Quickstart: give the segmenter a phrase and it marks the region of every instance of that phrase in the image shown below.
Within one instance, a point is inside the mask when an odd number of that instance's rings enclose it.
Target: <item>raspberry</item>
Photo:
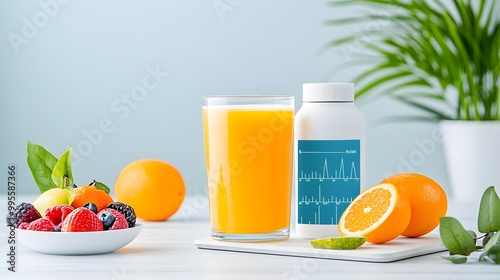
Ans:
[[[64,220],[74,209],[72,206],[68,205],[56,205],[48,208],[45,213],[45,217],[52,221],[52,223],[58,227],[61,227],[61,225]]]
[[[7,216],[7,225],[10,226],[14,226],[19,227],[19,225],[23,222],[31,223],[31,222],[39,219],[42,218],[40,214],[33,205],[29,203],[24,202],[17,205],[17,206],[12,216]]]
[[[28,228],[29,224],[30,223],[24,222],[22,222],[18,227],[19,229],[23,229],[26,230]]]
[[[115,202],[110,204],[105,208],[115,209],[124,215],[128,223],[128,227],[134,227],[136,222],[136,215],[134,209],[130,206],[124,203],[120,202]]]
[[[49,219],[45,218],[42,218],[35,221],[31,222],[27,228],[27,230],[42,231],[48,231],[52,232],[53,231],[55,227],[54,225]]]
[[[124,215],[120,212],[114,209],[108,208],[101,210],[98,215],[99,218],[102,222],[105,229],[113,230],[124,229],[128,228],[128,222]]]
[[[110,229],[111,230],[125,229],[129,227],[128,222],[125,216],[121,213],[113,209],[109,209],[110,211],[113,210],[117,212],[112,214],[116,215],[115,216],[115,221]]]
[[[79,207],[71,212],[64,220],[62,223],[61,232],[79,232],[100,231],[104,230],[103,225],[95,213],[88,209],[89,208]]]

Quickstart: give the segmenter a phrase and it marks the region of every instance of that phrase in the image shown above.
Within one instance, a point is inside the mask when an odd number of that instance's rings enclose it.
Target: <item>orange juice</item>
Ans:
[[[293,105],[266,105],[207,106],[203,107],[204,134],[209,197],[210,216],[212,231],[229,234],[264,234],[289,229],[292,179],[293,137]]]

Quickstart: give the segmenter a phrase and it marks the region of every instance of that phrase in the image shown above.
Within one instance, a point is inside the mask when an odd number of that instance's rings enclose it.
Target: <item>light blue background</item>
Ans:
[[[137,159],[151,157],[170,162],[182,172],[190,195],[206,191],[201,113],[202,96],[218,94],[287,94],[296,96],[296,109],[300,108],[302,82],[350,82],[360,68],[348,68],[331,75],[330,71],[336,66],[362,54],[362,42],[320,54],[321,47],[331,40],[347,34],[359,34],[360,39],[368,40],[363,31],[372,28],[383,28],[383,23],[375,22],[348,27],[325,26],[324,20],[364,13],[366,9],[358,8],[338,9],[327,6],[325,1],[256,0],[184,1],[149,0],[141,1],[61,1],[60,5],[56,0],[26,1],[0,1],[0,180],[7,183],[7,165],[16,164],[18,172],[18,192],[38,192],[26,163],[26,142],[30,140],[43,146],[58,156],[72,145],[82,158],[73,164],[76,183],[82,185],[96,179],[112,187],[119,172],[125,165]],[[429,175],[448,189],[448,181],[440,142],[432,139],[437,133],[437,124],[411,123],[377,123],[381,117],[412,113],[409,109],[391,100],[369,98],[358,103],[367,120],[367,184],[373,185],[389,174],[409,170]],[[170,74],[159,82],[148,81],[151,89],[126,102],[149,75],[148,67]],[[24,37],[23,43],[12,44],[13,36]],[[58,3],[45,9],[41,3]],[[0,188],[0,193],[6,193],[6,183]],[[28,28],[28,24],[35,24],[36,31]],[[98,128],[103,137],[98,137]]]

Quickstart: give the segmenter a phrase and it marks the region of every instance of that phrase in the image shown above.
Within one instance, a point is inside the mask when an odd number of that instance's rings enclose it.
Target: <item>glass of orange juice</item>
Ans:
[[[205,96],[204,100],[203,113],[204,135],[209,201],[211,233],[213,239],[227,241],[252,242],[278,240],[286,240],[290,235],[290,215],[292,186],[294,97],[290,96]]]

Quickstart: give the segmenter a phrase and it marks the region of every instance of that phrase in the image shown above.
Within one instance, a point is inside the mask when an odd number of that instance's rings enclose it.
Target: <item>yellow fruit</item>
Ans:
[[[186,191],[184,182],[180,173],[176,168],[166,162],[154,159],[142,159],[133,162],[123,168],[118,176],[114,186],[115,196],[118,201],[125,203],[134,208],[137,217],[145,220],[154,221],[164,221],[174,214],[182,204]]]
[[[439,184],[430,178],[420,174],[410,173],[401,173],[384,179],[381,183],[389,183],[394,185],[406,196],[410,203],[411,209],[411,219],[409,225],[401,235],[409,237],[416,237],[424,235],[435,229],[439,224],[439,218],[446,215],[447,209],[447,197],[445,192]]]
[[[71,198],[71,194],[68,190],[60,188],[52,188],[40,194],[38,198],[33,202],[33,205],[42,216],[45,217],[45,211],[50,207],[56,205],[68,205]]]
[[[375,243],[383,243],[391,240],[399,236],[406,228],[410,220],[411,211],[408,199],[392,184],[380,184],[371,187],[363,192],[354,199],[341,216],[338,226],[339,232],[344,236],[361,236],[366,237],[368,242]]]

